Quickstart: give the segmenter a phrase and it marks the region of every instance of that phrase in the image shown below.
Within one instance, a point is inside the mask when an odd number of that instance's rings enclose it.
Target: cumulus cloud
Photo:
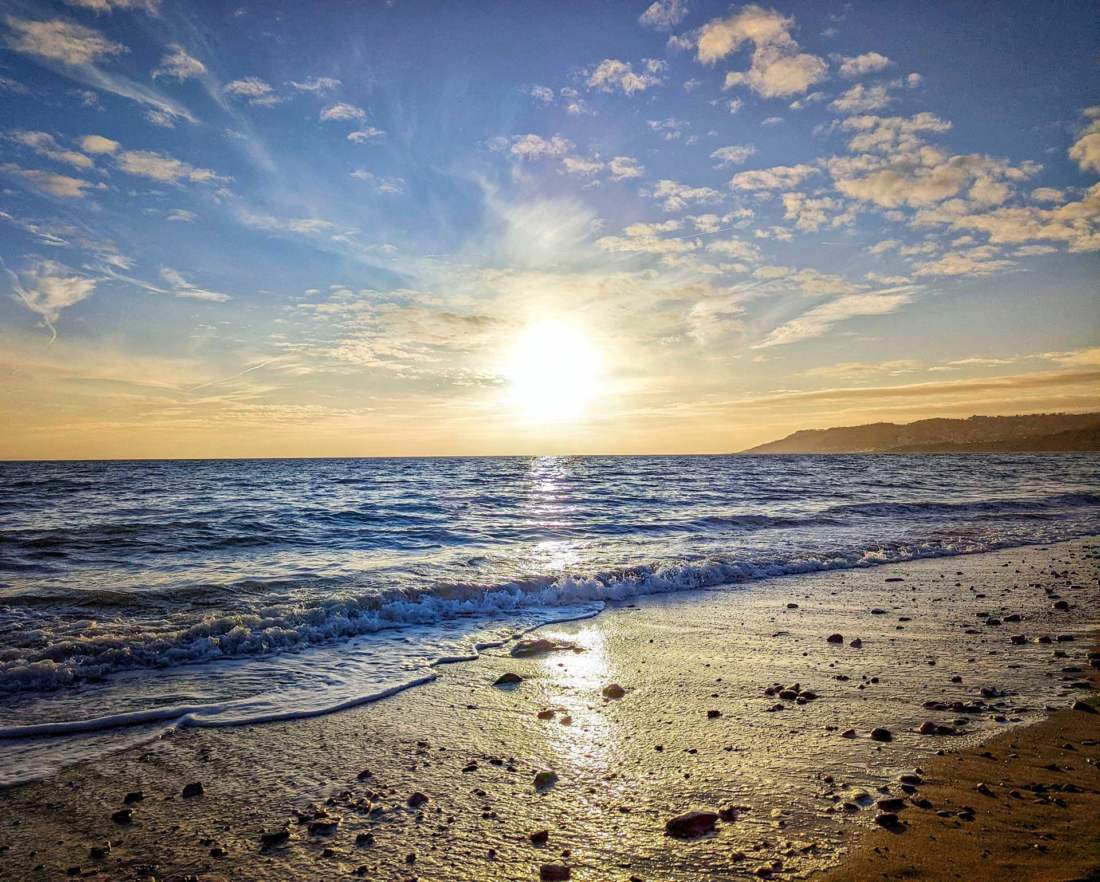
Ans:
[[[840,76],[848,78],[854,78],[883,70],[893,64],[889,58],[877,52],[870,52],[851,57],[844,57],[838,69]]]
[[[914,273],[917,277],[936,276],[981,276],[1003,271],[1014,266],[1015,262],[998,256],[998,249],[987,246],[972,249],[949,252],[934,260],[917,263]]]
[[[671,212],[680,211],[692,204],[713,204],[721,201],[723,195],[710,187],[693,187],[668,179],[662,179],[652,186],[643,191],[643,195],[659,200],[665,211]]]
[[[818,168],[804,163],[792,166],[776,166],[771,168],[748,171],[739,173],[733,176],[730,181],[730,187],[735,190],[756,191],[761,190],[788,189],[796,187],[803,181],[810,176],[818,173]]]
[[[97,155],[112,154],[116,152],[120,146],[119,142],[113,140],[97,134],[84,135],[79,142],[82,148],[85,152]]]
[[[224,91],[228,94],[245,100],[251,105],[266,107],[270,107],[280,103],[282,99],[266,81],[254,76],[249,76],[232,81],[224,86]]]
[[[909,153],[916,151],[923,145],[923,136],[932,133],[942,133],[951,129],[952,124],[931,113],[923,112],[910,117],[866,115],[853,116],[841,121],[840,126],[843,130],[854,133],[848,144],[849,149],[856,152]]]
[[[545,106],[552,104],[555,99],[555,94],[552,88],[536,84],[524,87],[523,91],[530,96],[537,102]]]
[[[511,144],[509,152],[514,156],[524,159],[531,159],[563,156],[573,148],[574,144],[569,140],[556,135],[547,140],[536,134],[526,134],[515,138]]]
[[[604,59],[588,77],[587,86],[606,92],[620,91],[628,96],[663,83],[663,75],[667,69],[667,63],[657,59],[646,59],[643,63],[643,70],[635,71],[631,63],[615,59]]]
[[[628,156],[615,156],[608,163],[608,169],[613,180],[622,180],[634,178],[641,178],[644,174],[644,168],[636,158]]]
[[[43,59],[69,65],[87,65],[102,58],[121,54],[127,51],[126,47],[109,39],[96,30],[61,19],[38,21],[7,16],[5,20],[12,33],[8,39],[8,45],[16,51]]]
[[[181,81],[200,76],[206,75],[206,67],[200,61],[193,57],[179,44],[170,44],[159,65],[151,72],[154,78],[163,77]]]
[[[852,86],[830,104],[831,108],[837,112],[846,114],[855,113],[863,113],[884,108],[892,101],[885,86],[881,85],[876,85],[868,87],[861,83]]]
[[[697,44],[697,58],[703,64],[714,64],[750,41],[754,46],[749,71],[726,73],[725,88],[746,84],[763,97],[782,97],[802,93],[826,76],[827,66],[821,58],[802,51],[790,33],[793,20],[756,5],[749,5],[730,18],[712,20],[701,28]]]
[[[79,152],[62,147],[53,136],[46,132],[23,130],[16,130],[6,134],[8,139],[30,149],[35,153],[55,161],[67,164],[79,169],[88,169],[94,165],[94,161],[89,157]]]
[[[591,177],[597,174],[605,168],[605,163],[599,160],[581,157],[567,156],[563,159],[563,166],[567,173],[585,177]]]
[[[321,111],[320,118],[321,121],[341,121],[345,120],[360,121],[366,117],[366,112],[363,108],[344,102],[337,102],[327,106]]]
[[[688,7],[685,0],[655,0],[642,14],[639,18],[639,22],[643,25],[658,30],[669,30],[680,22],[688,14]]]
[[[756,147],[750,144],[748,145],[732,145],[716,149],[710,155],[712,159],[718,160],[717,168],[725,167],[731,165],[738,165],[743,163],[750,157],[756,153]]]
[[[1100,106],[1094,106],[1086,109],[1083,114],[1092,121],[1080,135],[1068,151],[1070,158],[1076,162],[1082,171],[1093,171],[1100,172]]]
[[[949,156],[932,148],[925,149],[893,159],[865,156],[834,159],[827,163],[838,191],[852,198],[890,208],[906,205],[912,207],[930,206],[954,196],[970,185],[969,197],[976,202],[987,204],[1000,204],[1012,192],[1006,181],[1021,181],[1038,171],[1038,166],[1026,162],[1015,168],[1006,161],[978,154]]]

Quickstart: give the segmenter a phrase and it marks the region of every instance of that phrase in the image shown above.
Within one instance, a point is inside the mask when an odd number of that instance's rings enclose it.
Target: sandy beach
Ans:
[[[1083,704],[1096,689],[1092,637],[1100,620],[1097,542],[1093,540],[772,579],[737,588],[657,596],[611,607],[595,618],[546,627],[530,636],[558,643],[557,650],[515,658],[515,643],[485,652],[479,660],[440,667],[435,681],[373,704],[293,723],[177,731],[154,742],[0,793],[0,877],[7,879],[252,879],[521,880],[689,880],[756,877],[846,879],[901,878],[1080,879],[1099,862],[1094,827],[1100,788],[1100,718]],[[690,810],[708,813],[693,819],[703,836],[668,836],[668,821]]]

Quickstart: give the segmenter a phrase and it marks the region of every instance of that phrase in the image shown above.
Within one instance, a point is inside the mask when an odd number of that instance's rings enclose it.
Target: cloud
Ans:
[[[206,67],[198,60],[193,57],[179,44],[174,43],[168,45],[168,50],[163,56],[158,66],[152,72],[153,78],[162,77],[183,81],[188,79],[205,75],[207,71]]]
[[[923,144],[922,136],[931,133],[942,133],[952,129],[952,124],[930,113],[922,112],[911,117],[864,115],[849,117],[839,124],[843,130],[856,133],[848,143],[849,149],[856,152],[909,153],[918,150]]]
[[[1032,190],[1030,195],[1034,201],[1046,203],[1059,203],[1065,201],[1066,197],[1063,190],[1047,187],[1040,187]]]
[[[364,169],[358,169],[351,172],[350,176],[356,179],[372,184],[377,192],[389,194],[395,194],[403,192],[405,188],[405,182],[403,178],[397,177],[389,177],[387,178],[379,177]]]
[[[17,274],[5,269],[13,288],[13,292],[26,308],[40,316],[55,338],[55,325],[59,319],[61,311],[89,297],[94,293],[98,279],[83,275],[56,261],[39,259],[33,262],[30,268]]]
[[[36,169],[27,169],[11,163],[0,164],[0,171],[20,178],[33,188],[60,198],[84,198],[85,190],[95,186],[86,180]]]
[[[580,176],[589,177],[596,175],[606,167],[602,161],[581,157],[566,156],[563,160],[563,166],[568,173]]]
[[[338,88],[342,85],[342,81],[338,79],[330,77],[307,77],[303,82],[291,81],[287,82],[295,91],[319,94],[326,94]]]
[[[782,97],[802,93],[827,75],[827,64],[815,55],[803,53],[789,32],[794,21],[756,5],[748,5],[732,17],[709,21],[700,31],[697,46],[697,59],[704,64],[714,64],[750,41],[754,47],[750,69],[744,72],[728,72],[725,79],[725,88],[745,84],[764,97]]]
[[[757,152],[755,146],[751,145],[733,145],[720,148],[712,152],[710,155],[712,159],[719,160],[718,168],[733,165],[740,165]]]
[[[949,252],[935,260],[917,263],[914,273],[917,277],[936,276],[981,276],[1003,271],[1014,266],[1014,261],[997,257],[997,249],[985,246],[962,251]]]
[[[552,88],[535,84],[524,87],[523,91],[530,96],[537,102],[545,106],[552,104],[555,99],[555,94]]]
[[[232,81],[224,86],[223,90],[226,94],[245,99],[251,105],[266,107],[274,106],[283,100],[266,81],[254,76],[249,76]]]
[[[89,157],[79,152],[66,149],[61,146],[52,135],[39,131],[18,130],[7,133],[7,138],[30,149],[37,154],[58,162],[64,163],[80,169],[88,169],[94,165],[94,161]]]
[[[381,138],[385,136],[385,131],[374,127],[369,126],[365,128],[351,132],[345,138],[352,143],[367,143]]]
[[[117,154],[115,162],[118,169],[128,174],[144,177],[160,182],[169,183],[178,183],[184,180],[201,183],[226,180],[209,169],[196,167],[170,156],[153,151],[141,150],[125,150]]]
[[[828,197],[813,198],[798,192],[789,192],[782,195],[786,220],[794,220],[797,228],[805,232],[815,232],[827,223],[834,228],[846,225],[855,219],[854,213],[844,212],[845,206],[841,201]]]
[[[1085,116],[1093,120],[1079,136],[1067,153],[1078,165],[1082,171],[1093,171],[1100,172],[1100,106],[1087,108],[1083,112]]]
[[[111,93],[154,108],[173,117],[195,122],[194,118],[187,109],[145,85],[106,71],[95,65],[96,61],[109,59],[128,51],[126,47],[107,38],[98,31],[60,19],[36,21],[9,16],[5,20],[12,33],[7,38],[8,45],[15,50],[34,57],[46,66],[55,68],[57,72],[86,86]],[[95,97],[93,92],[82,90],[81,95]]]
[[[866,74],[880,71],[892,65],[892,61],[888,57],[876,52],[870,52],[851,57],[844,57],[838,69],[840,76],[847,78],[856,78]]]
[[[642,14],[639,18],[639,22],[643,25],[658,30],[669,30],[681,21],[688,14],[688,7],[685,0],[655,0]]]
[[[175,129],[175,118],[169,114],[157,109],[150,108],[144,112],[143,116],[149,122],[161,128],[171,129]]]
[[[615,156],[608,163],[608,169],[613,180],[622,180],[634,178],[641,178],[644,174],[644,168],[636,158],[628,156]]]
[[[112,154],[119,150],[120,143],[100,135],[92,134],[81,137],[79,142],[82,148],[85,152],[97,155]]]
[[[520,136],[516,136],[511,145],[509,152],[514,156],[524,159],[531,159],[562,156],[569,152],[574,146],[573,142],[556,135],[547,140],[536,134],[528,134]]]
[[[172,222],[194,223],[197,219],[197,215],[193,212],[182,209],[173,209],[168,212],[165,219]]]
[[[8,45],[16,51],[43,59],[73,66],[90,64],[98,59],[121,54],[128,51],[126,47],[105,37],[99,31],[61,19],[38,21],[7,16],[5,21],[13,33],[8,39]]]
[[[817,174],[819,170],[814,166],[803,164],[791,166],[778,166],[770,168],[742,172],[733,176],[729,182],[731,189],[751,191],[794,188],[811,175]]]
[[[321,111],[320,118],[321,121],[342,121],[346,120],[361,121],[366,117],[366,112],[363,108],[344,102],[337,102],[327,106]]]
[[[647,126],[653,131],[658,133],[664,140],[669,141],[678,140],[682,138],[684,133],[690,128],[690,123],[670,117],[663,120],[647,120]]]
[[[680,211],[686,208],[691,204],[712,204],[722,201],[722,194],[710,187],[693,187],[668,179],[661,179],[654,185],[643,192],[643,195],[659,200],[664,210],[669,212]]]
[[[827,163],[837,190],[849,197],[891,208],[907,205],[911,207],[930,206],[956,195],[971,183],[970,198],[980,204],[999,204],[1012,192],[1004,180],[1019,181],[1038,171],[1038,167],[1027,162],[1015,168],[1007,162],[978,154],[948,156],[930,147],[908,155],[903,155],[892,161],[874,157],[838,158]]]
[[[141,10],[151,15],[157,15],[159,11],[159,0],[63,0],[68,6],[79,7],[91,10],[97,13],[110,13],[116,9],[125,10]]]
[[[177,271],[169,267],[162,267],[160,271],[160,277],[169,287],[171,293],[180,298],[200,300],[210,302],[225,302],[231,299],[229,295],[219,292],[201,288],[188,281]]]
[[[895,312],[912,301],[911,293],[906,292],[887,293],[864,293],[848,294],[813,308],[802,315],[778,327],[753,348],[765,348],[780,345],[785,345],[822,336],[837,324],[856,317],[883,315]]]
[[[620,91],[627,96],[664,83],[662,75],[667,69],[667,63],[656,59],[647,59],[644,63],[644,71],[635,72],[631,63],[615,59],[604,59],[589,76],[587,82],[587,86],[606,92]]]
[[[886,107],[893,100],[889,95],[885,86],[881,85],[876,85],[868,87],[861,83],[852,86],[829,105],[836,112],[847,114],[854,113],[862,113]]]

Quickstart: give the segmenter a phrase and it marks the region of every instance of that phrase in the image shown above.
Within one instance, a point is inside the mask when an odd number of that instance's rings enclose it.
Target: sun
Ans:
[[[596,394],[601,360],[597,350],[583,333],[571,325],[555,320],[544,320],[528,326],[516,341],[506,373],[510,383],[511,403],[532,422],[555,423],[579,419]]]

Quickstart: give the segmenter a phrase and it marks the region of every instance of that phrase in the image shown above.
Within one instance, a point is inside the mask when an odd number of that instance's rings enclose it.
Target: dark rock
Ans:
[[[202,782],[193,782],[185,785],[181,792],[181,796],[186,799],[203,795],[205,791]]]
[[[357,776],[357,780],[361,781],[369,779],[372,777],[372,772],[366,769],[359,772]]]
[[[144,792],[139,790],[137,791],[133,791],[126,794],[123,801],[125,805],[130,805],[142,801],[144,798]]]
[[[876,824],[885,828],[890,829],[898,827],[900,823],[899,817],[896,813],[888,812],[884,812],[877,815],[874,820]]]
[[[558,775],[552,771],[539,771],[534,778],[534,785],[536,789],[544,789],[549,787],[558,781]]]
[[[712,709],[707,711],[707,719],[715,719],[721,717],[722,715],[721,711]]]
[[[284,843],[289,840],[290,834],[286,828],[270,831],[265,831],[261,833],[260,837],[261,847],[268,848]]]
[[[521,683],[524,678],[517,674],[508,671],[507,673],[503,674],[494,681],[494,686],[509,685]]]
[[[666,834],[673,837],[683,839],[694,838],[712,832],[719,817],[717,813],[706,811],[691,811],[675,817],[667,821],[665,826]]]
[[[871,730],[870,735],[871,739],[880,742],[889,742],[893,740],[892,732],[882,727],[877,727]]]
[[[429,798],[421,792],[417,791],[410,795],[407,800],[407,805],[411,808],[415,809],[428,802]]]
[[[612,699],[621,699],[626,694],[624,688],[615,682],[603,688],[602,693],[605,698]]]
[[[106,857],[111,853],[112,847],[110,842],[108,842],[104,845],[100,846],[92,846],[89,851],[90,857],[95,860],[101,860]]]
[[[881,811],[889,813],[896,813],[904,809],[907,806],[905,800],[899,797],[887,797],[877,801],[876,805]]]
[[[862,640],[859,638],[855,638],[848,644],[852,648],[858,648],[856,649],[862,648]]]
[[[528,835],[528,838],[531,843],[535,845],[543,845],[548,841],[549,835],[549,831],[545,829],[541,830],[535,831]]]
[[[1096,714],[1097,712],[1096,708],[1084,701],[1080,700],[1075,700],[1071,707],[1074,710],[1092,714]]]
[[[127,824],[132,821],[134,812],[129,807],[115,811],[111,816],[111,820],[119,824]]]
[[[1014,635],[1010,637],[1010,642],[1014,645],[1023,645],[1027,643],[1026,635]]]
[[[1064,611],[1069,609],[1069,605],[1068,601],[1063,600],[1059,600],[1052,603],[1052,608],[1056,610]]]
[[[541,720],[548,720],[553,719],[556,714],[556,711],[552,709],[547,709],[538,712],[536,716]]]
[[[571,871],[569,867],[561,864],[544,864],[540,866],[539,875],[541,882],[561,882],[571,879]]]
[[[827,642],[834,643],[843,643],[843,636],[838,633],[834,633],[826,638]]]

